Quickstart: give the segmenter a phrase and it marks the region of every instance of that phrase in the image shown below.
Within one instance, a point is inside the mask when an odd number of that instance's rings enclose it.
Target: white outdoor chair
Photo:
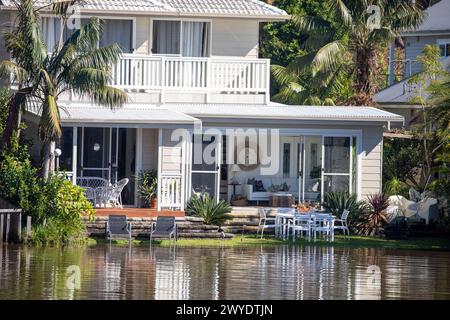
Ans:
[[[95,189],[96,197],[96,205],[103,207],[116,207],[123,208],[122,203],[121,194],[125,186],[128,184],[129,180],[128,178],[121,179],[123,180],[118,181],[116,185],[114,186],[100,187]]]
[[[117,182],[117,183],[113,188],[111,193],[109,202],[110,202],[112,206],[117,207],[115,206],[122,208],[122,201],[121,194],[125,186],[128,184],[129,180],[128,178],[124,178]]]
[[[96,189],[101,188],[107,187],[109,184],[108,180],[104,179],[105,178],[93,177],[78,177],[76,180],[76,184],[84,189],[84,193],[86,198],[94,204],[94,206],[97,205],[97,193],[98,193]]]
[[[314,241],[316,241],[317,237],[317,233],[320,233],[323,239],[324,236],[328,237],[328,240],[331,241],[334,230],[329,220],[322,217],[317,214],[315,214],[313,219],[312,220],[312,231],[314,234]]]
[[[266,209],[262,208],[258,208],[259,218],[259,223],[257,231],[257,237],[260,230],[261,228],[261,238],[263,238],[264,230],[268,228],[275,228],[275,233],[277,233],[277,229],[281,226],[276,223],[277,219],[276,217],[267,217],[267,214]]]
[[[91,188],[95,189],[99,187],[105,187],[109,185],[110,185],[109,181],[106,179],[98,177],[78,177],[76,180],[76,184],[79,186],[86,188]]]
[[[343,231],[344,235],[345,237],[345,235],[349,236],[349,230],[347,221],[349,213],[350,213],[349,210],[344,210],[340,218],[334,220],[334,229],[341,230]],[[337,223],[339,224],[336,224]]]
[[[300,233],[300,237],[303,237],[303,233],[305,232],[307,236],[308,241],[312,240],[311,239],[311,227],[312,221],[311,210],[308,214],[296,215],[293,219],[288,222],[288,235],[292,230],[292,237],[293,235],[292,241],[294,242],[297,236],[297,233]]]

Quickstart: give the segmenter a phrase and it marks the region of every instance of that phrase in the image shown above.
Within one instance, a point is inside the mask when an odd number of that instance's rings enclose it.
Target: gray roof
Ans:
[[[273,104],[267,105],[259,105],[219,104],[166,104],[166,108],[198,118],[220,118],[243,119],[278,120],[306,120],[329,121],[372,121],[379,122],[396,121],[401,122],[405,119],[401,116],[394,114],[372,107],[367,107],[333,106],[329,107],[319,106],[293,106]]]
[[[440,31],[446,31],[450,32],[450,0],[442,0],[434,5],[426,9],[427,16],[425,20],[419,27],[414,30],[405,33],[405,35],[411,34],[422,33],[436,33]]]
[[[192,15],[223,16],[236,16],[257,17],[266,19],[285,20],[290,16],[284,11],[259,0],[85,0],[80,3],[81,12],[97,11],[114,12],[120,13],[125,12],[130,12],[142,14],[149,13],[169,15],[183,15],[187,16]],[[50,4],[53,0],[35,0],[35,6],[40,7]],[[14,7],[14,2],[11,0],[0,0],[5,7]]]
[[[169,127],[182,126],[201,125],[201,119],[221,119],[225,121],[249,120],[270,122],[297,121],[331,122],[336,121],[359,122],[404,122],[404,117],[372,107],[348,106],[291,106],[272,103],[268,105],[240,104],[165,104],[161,105],[149,104],[137,104],[131,103],[114,110],[96,105],[81,102],[62,104],[65,111],[61,111],[61,122],[66,125],[71,124],[97,125],[101,124],[116,125],[127,125],[138,127],[151,127],[164,125]],[[27,107],[31,114],[40,115],[39,110],[36,105]]]
[[[164,107],[159,107],[152,105],[129,104],[112,110],[109,108],[89,103],[81,103],[61,103],[62,108],[60,115],[62,124],[77,124],[82,123],[85,125],[100,124],[109,125],[120,124],[130,126],[146,127],[159,126],[182,126],[186,125],[190,126],[198,123],[198,120],[188,115],[180,113],[174,110],[169,110]],[[41,112],[36,104],[29,104],[28,110],[31,114],[39,116]]]

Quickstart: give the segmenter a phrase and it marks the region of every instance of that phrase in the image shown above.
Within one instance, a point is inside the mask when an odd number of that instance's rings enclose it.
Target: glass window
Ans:
[[[349,190],[349,176],[341,176],[343,175],[336,176],[330,175],[332,176],[324,176],[324,191],[325,193],[335,191],[344,191],[348,192]]]
[[[133,22],[130,20],[111,19],[109,20],[104,20],[103,31],[100,41],[99,45],[102,47],[115,43],[117,43],[121,49],[123,53],[129,53],[133,52],[132,44],[133,32]]]
[[[205,57],[209,55],[209,23],[205,22],[186,21],[154,20],[153,26],[152,53],[156,54],[177,55],[181,55],[187,57]]]
[[[289,177],[290,175],[290,164],[291,148],[291,144],[289,143],[284,143],[283,146],[283,177]]]
[[[440,53],[441,57],[445,57],[450,56],[450,40],[444,40],[442,41],[438,41],[438,45],[440,50]]]
[[[181,25],[180,21],[163,21],[157,20],[153,22],[153,40],[152,53],[157,54],[175,54],[177,55],[181,53],[180,41],[181,31]]]
[[[61,151],[61,155],[59,158],[59,171],[72,171],[72,167],[73,147],[72,149],[73,141],[73,128],[69,127],[62,127],[62,135],[59,142],[57,146]]]
[[[324,140],[325,154],[324,169],[325,173],[349,173],[350,167],[350,137],[325,137]]]
[[[117,43],[124,53],[131,53],[133,50],[132,46],[133,32],[133,24],[131,20],[119,19],[103,19],[103,32],[100,39],[99,46],[103,47],[113,43]],[[61,20],[56,17],[42,17],[41,24],[41,31],[48,50],[52,51],[59,40],[61,35]],[[64,32],[62,40],[65,41],[75,32],[75,29],[70,29],[66,26],[64,26]],[[81,24],[84,25],[89,22],[89,18],[81,18]]]

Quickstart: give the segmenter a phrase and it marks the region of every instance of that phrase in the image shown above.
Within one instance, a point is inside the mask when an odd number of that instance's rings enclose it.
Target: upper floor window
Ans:
[[[103,19],[103,32],[100,37],[99,46],[103,47],[113,43],[117,43],[124,53],[129,53],[133,52],[133,21],[128,19]],[[62,41],[66,41],[71,36],[75,30],[73,29],[68,29],[67,26],[62,26],[60,18],[54,17],[42,17],[41,24],[41,29],[43,37],[49,51],[52,51],[55,46],[58,42],[61,36],[61,30],[63,30]],[[81,24],[84,25],[90,20],[86,18],[81,18]]]
[[[445,57],[450,56],[450,39],[445,39],[447,40],[438,40],[437,43],[439,47],[440,51],[440,53],[441,57]]]
[[[152,54],[177,55],[188,57],[205,57],[209,56],[210,46],[210,25],[208,22],[186,21],[162,20],[154,20],[153,25]]]

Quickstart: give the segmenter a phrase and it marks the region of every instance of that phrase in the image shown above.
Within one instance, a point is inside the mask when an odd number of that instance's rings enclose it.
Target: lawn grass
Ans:
[[[304,239],[297,240],[295,243],[268,236],[263,239],[257,238],[253,235],[247,235],[241,236],[237,235],[230,239],[226,240],[204,239],[180,239],[176,242],[177,247],[241,247],[264,246],[293,245],[301,245],[330,246],[344,248],[376,248],[397,249],[420,250],[450,250],[450,239],[440,238],[422,238],[402,240],[390,240],[382,238],[356,236],[352,236],[348,239],[341,236],[336,236],[333,243],[323,240],[318,240],[315,242],[309,242]],[[88,245],[105,244],[110,242],[100,238],[89,238]],[[171,245],[168,240],[154,240],[153,244],[157,246],[167,247]],[[132,240],[132,245],[150,245],[149,240]],[[118,245],[128,245],[128,241],[124,240],[113,240],[112,243]]]

